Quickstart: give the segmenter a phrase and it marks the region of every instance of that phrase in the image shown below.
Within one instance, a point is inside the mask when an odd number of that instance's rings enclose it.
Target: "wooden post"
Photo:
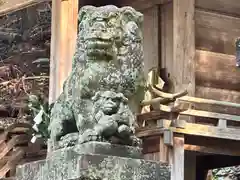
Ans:
[[[158,73],[159,55],[159,9],[157,5],[156,5],[146,9],[142,10],[143,16],[144,14],[143,33],[143,40],[144,60],[144,69],[145,77],[148,78],[153,79],[149,77],[154,77],[155,80],[155,74],[156,75],[158,78],[158,74],[157,75],[154,73],[156,72]],[[154,98],[153,94],[149,91],[148,90],[145,94],[145,100],[150,100]],[[149,112],[150,110],[150,106],[145,106],[142,111],[143,113],[145,112]],[[151,83],[157,83],[155,82],[148,82]],[[152,70],[152,73],[149,72]]]
[[[52,28],[51,47],[50,76],[49,99],[50,103],[55,101],[60,94],[62,90],[63,83],[66,78],[71,70],[72,62],[72,58],[75,51],[75,47],[77,35],[78,13],[78,0],[53,0],[52,3]]]
[[[174,81],[174,92],[180,91],[184,89],[188,89],[189,95],[194,96],[195,94],[195,63],[194,59],[195,55],[195,22],[194,18],[195,10],[195,0],[173,0],[173,65],[172,63],[173,69],[173,74],[172,74]]]
[[[182,136],[178,136],[174,135],[176,136],[173,139],[173,146],[171,150],[169,152],[169,161],[172,167],[171,174],[171,180],[184,180],[184,137]]]
[[[145,74],[149,74],[147,73],[152,69],[156,69],[158,68],[159,54],[159,9],[157,5],[147,9],[144,9],[142,13],[144,14],[143,33],[143,42],[144,56],[145,70]]]

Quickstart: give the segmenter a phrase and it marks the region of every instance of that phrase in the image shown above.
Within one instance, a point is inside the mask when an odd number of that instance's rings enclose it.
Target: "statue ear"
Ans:
[[[123,103],[127,103],[128,102],[128,98],[125,97],[122,93],[118,93],[117,95],[117,99],[118,97]]]
[[[78,17],[79,23],[80,23],[86,18],[86,14],[88,13],[92,13],[96,8],[96,7],[88,5],[89,6],[85,6],[80,9]]]
[[[96,92],[96,93],[92,98],[92,99],[94,102],[98,101],[101,96],[101,93],[100,92]]]
[[[143,24],[143,14],[139,12],[138,12],[134,9],[131,7],[127,7],[129,6],[121,8],[121,12],[123,17],[121,18],[128,22],[129,21],[133,21],[140,27],[138,28],[142,28]]]

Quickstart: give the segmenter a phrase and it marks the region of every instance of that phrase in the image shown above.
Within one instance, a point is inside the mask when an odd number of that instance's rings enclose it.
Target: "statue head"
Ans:
[[[80,56],[80,52],[86,56],[88,60],[104,60],[109,61],[114,59],[118,59],[117,57],[125,54],[129,46],[136,44],[142,43],[142,38],[141,29],[143,21],[143,15],[130,7],[116,8],[118,7],[111,5],[99,7],[89,6],[85,6],[81,8],[79,15],[79,32],[78,37],[77,48],[76,53]],[[75,55],[75,58],[79,58],[79,57]]]

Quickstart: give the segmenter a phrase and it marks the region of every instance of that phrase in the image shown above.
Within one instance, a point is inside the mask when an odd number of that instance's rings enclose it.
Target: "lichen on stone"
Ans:
[[[51,113],[51,120],[49,128],[50,134],[49,144],[55,149],[89,141],[104,141],[133,146],[140,146],[141,142],[134,134],[136,123],[135,113],[139,111],[139,104],[144,96],[145,83],[143,67],[142,25],[143,21],[143,15],[130,7],[117,8],[116,6],[109,5],[101,7],[86,6],[82,7],[79,13],[79,33],[77,39],[76,51],[73,60],[73,66],[71,74],[64,83],[63,92],[56,101]]]

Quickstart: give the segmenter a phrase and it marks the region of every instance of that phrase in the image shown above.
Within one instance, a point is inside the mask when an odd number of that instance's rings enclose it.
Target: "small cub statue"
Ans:
[[[63,91],[55,103],[51,113],[49,129],[50,135],[49,144],[52,150],[92,141],[97,141],[114,143],[132,146],[141,146],[141,141],[134,135],[136,126],[137,126],[135,113],[139,112],[139,104],[142,100],[144,96],[145,84],[145,77],[143,69],[143,60],[142,33],[141,29],[143,21],[143,15],[130,7],[117,8],[116,6],[109,5],[101,7],[85,6],[81,8],[79,15],[79,32],[77,40],[76,52],[73,59],[72,72],[64,83]]]

